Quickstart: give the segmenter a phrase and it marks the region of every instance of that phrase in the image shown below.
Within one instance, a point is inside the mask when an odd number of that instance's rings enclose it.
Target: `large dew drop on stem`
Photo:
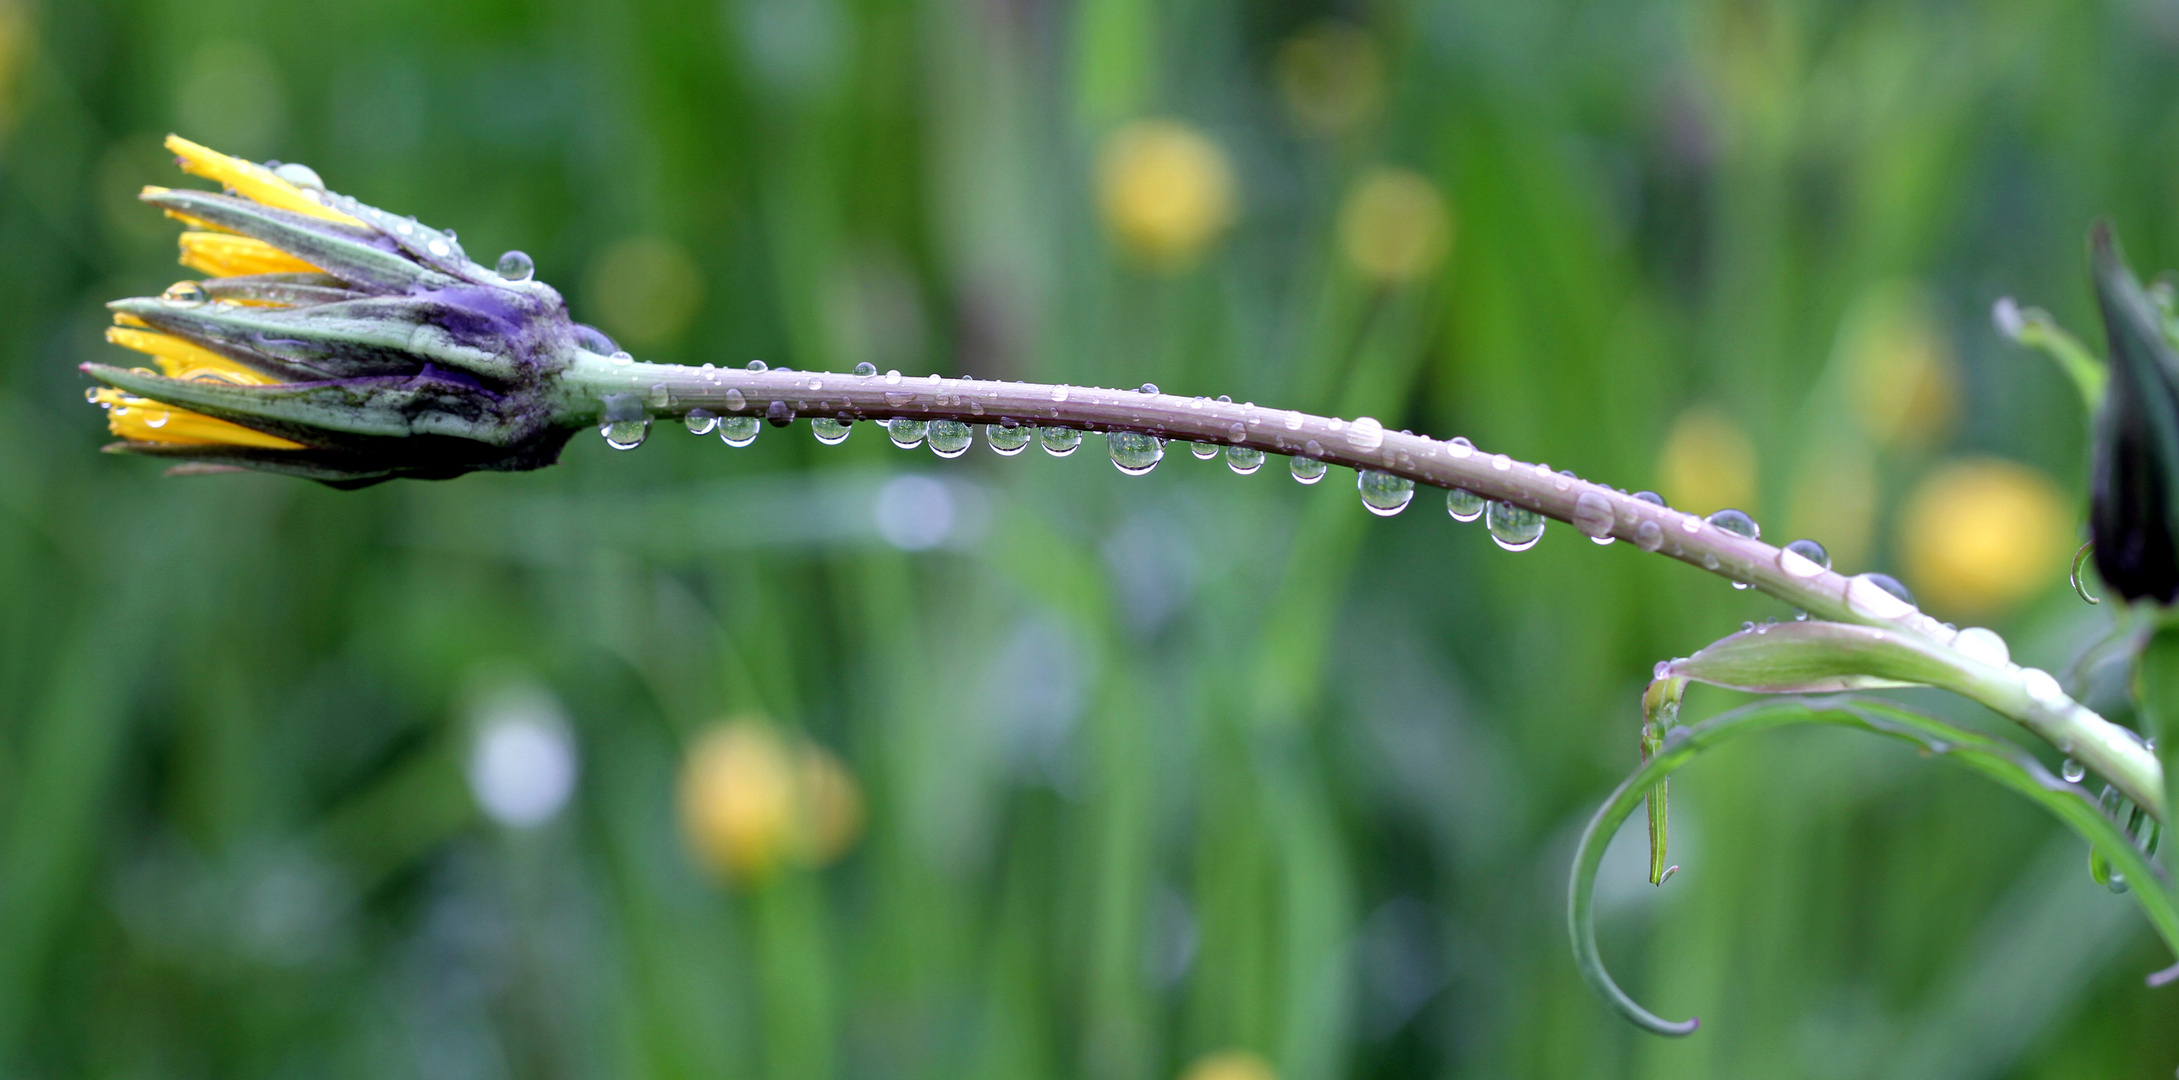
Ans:
[[[904,449],[912,449],[922,444],[928,431],[929,422],[901,417],[896,417],[887,422],[889,438],[895,446]]]
[[[1883,574],[1863,573],[1848,580],[1845,597],[1849,609],[1865,617],[1886,620],[1900,618],[1914,611],[1911,595],[1895,579]]]
[[[927,432],[928,444],[933,453],[942,458],[957,458],[966,452],[972,444],[973,436],[970,427],[965,423],[955,420],[938,420],[930,422]]]
[[[1039,430],[1039,439],[1044,450],[1053,457],[1064,457],[1073,453],[1082,442],[1082,433],[1074,429],[1062,427],[1044,427]]]
[[[1370,512],[1379,516],[1393,516],[1404,510],[1413,498],[1415,484],[1413,480],[1374,470],[1361,470],[1357,476],[1357,489],[1363,503]]]
[[[1545,530],[1545,520],[1540,514],[1505,501],[1492,501],[1486,511],[1486,526],[1495,542],[1505,550],[1516,552],[1528,550],[1539,541]]]
[[[1135,432],[1114,431],[1106,433],[1109,456],[1116,468],[1127,475],[1142,475],[1152,471],[1161,460],[1164,451],[1163,442],[1155,437]]]
[[[1329,467],[1323,462],[1313,458],[1297,456],[1290,459],[1290,472],[1295,480],[1304,484],[1314,484],[1323,478]]]
[[[1821,544],[1809,539],[1798,539],[1790,542],[1781,549],[1777,561],[1781,571],[1790,577],[1805,579],[1816,577],[1829,568],[1830,558],[1827,551]]]
[[[1954,649],[1980,662],[2002,668],[2010,662],[2009,647],[2002,637],[1994,631],[1984,627],[1969,627],[1958,632],[1952,643]]]
[[[607,445],[617,450],[632,450],[644,442],[648,434],[651,422],[648,416],[630,419],[608,419],[601,422],[599,430]]]
[[[1230,470],[1239,475],[1250,475],[1259,470],[1264,461],[1265,455],[1262,450],[1243,446],[1231,446],[1225,449],[1226,460]]]
[[[761,422],[756,416],[726,416],[718,422],[717,430],[723,442],[730,447],[740,448],[748,446],[755,441],[761,429]]]
[[[1614,513],[1610,500],[1600,492],[1589,490],[1577,497],[1571,516],[1574,526],[1598,545],[1607,545],[1613,542]]]
[[[811,420],[811,431],[816,440],[824,445],[837,445],[845,441],[853,431],[849,422],[834,418],[818,417]]]
[[[1486,501],[1482,496],[1462,488],[1452,488],[1447,491],[1446,501],[1448,514],[1456,521],[1465,523],[1474,521],[1485,513]]]
[[[985,435],[987,443],[993,451],[1003,456],[1013,456],[1023,451],[1035,436],[1035,428],[1017,423],[1012,426],[999,423],[985,425]]]
[[[700,408],[692,408],[684,415],[684,423],[689,433],[701,436],[709,434],[717,427],[719,420],[717,415],[708,410]]]

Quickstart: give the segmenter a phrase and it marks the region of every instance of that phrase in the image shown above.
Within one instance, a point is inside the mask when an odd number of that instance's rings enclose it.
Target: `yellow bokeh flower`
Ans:
[[[1100,155],[1098,171],[1099,206],[1106,225],[1123,249],[1145,262],[1165,268],[1178,268],[1191,263],[1230,222],[1234,213],[1233,177],[1225,153],[1195,129],[1169,120],[1141,120],[1122,127],[1107,137]]]
[[[1296,128],[1309,135],[1334,136],[1353,131],[1378,115],[1384,96],[1384,67],[1377,41],[1366,31],[1347,23],[1326,20],[1298,33],[1281,45],[1275,63],[1275,74],[1283,101]]]
[[[1972,458],[1950,463],[1925,477],[1908,496],[1899,523],[1898,545],[1911,586],[1929,607],[1971,616],[2007,607],[2066,576],[2070,515],[2064,495],[2043,473],[2022,465],[1994,458]]]
[[[1182,1080],[1277,1080],[1277,1074],[1264,1058],[1250,1051],[1229,1049],[1206,1054],[1196,1059],[1182,1075]]]
[[[1957,409],[1958,387],[1957,363],[1933,300],[1917,286],[1895,283],[1873,288],[1856,303],[1847,318],[1841,341],[1847,368],[1849,401],[1871,438],[1886,448],[1921,448],[1937,444],[1949,430]]]
[[[699,737],[688,753],[679,785],[682,827],[697,858],[730,881],[764,880],[784,864],[821,866],[841,856],[859,836],[863,815],[862,796],[851,774],[825,749],[802,737],[785,735],[764,722],[747,718],[717,724]]]
[[[1368,173],[1349,190],[1338,216],[1339,241],[1346,260],[1363,277],[1379,284],[1396,284],[1416,279],[1436,268],[1449,248],[1452,232],[1452,217],[1438,189],[1424,176],[1406,169],[1382,168]]]
[[[1705,514],[1728,507],[1753,512],[1757,472],[1756,449],[1750,436],[1725,413],[1711,406],[1699,405],[1685,410],[1675,421],[1660,452],[1658,475],[1663,495],[1678,509]]]

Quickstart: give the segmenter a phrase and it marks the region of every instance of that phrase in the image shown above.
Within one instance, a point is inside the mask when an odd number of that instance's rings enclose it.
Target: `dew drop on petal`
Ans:
[[[1065,457],[1073,453],[1081,444],[1084,435],[1079,430],[1063,427],[1044,427],[1039,429],[1039,440],[1044,450],[1053,457]]]
[[[1482,496],[1462,488],[1452,488],[1447,490],[1446,502],[1448,514],[1456,521],[1465,523],[1474,521],[1485,513],[1486,501]]]
[[[973,434],[968,424],[955,420],[937,420],[930,422],[926,433],[929,447],[933,453],[942,458],[957,458],[966,452],[973,443]]]
[[[1375,470],[1360,470],[1357,475],[1357,489],[1362,502],[1371,513],[1380,516],[1393,516],[1404,510],[1414,497],[1415,482],[1411,479]]]
[[[739,448],[748,446],[755,441],[761,429],[761,422],[758,417],[747,415],[723,417],[718,424],[717,430],[723,442],[728,446]]]
[[[174,283],[161,293],[160,300],[169,305],[180,307],[194,307],[203,305],[208,299],[208,294],[201,284],[191,279]]]
[[[1259,470],[1266,457],[1262,450],[1250,447],[1236,445],[1225,448],[1226,463],[1233,472],[1240,475],[1249,475]]]
[[[1540,514],[1505,501],[1491,501],[1486,509],[1486,526],[1493,540],[1503,549],[1515,552],[1524,551],[1534,547],[1544,533],[1546,520]]]
[[[1117,469],[1127,475],[1142,475],[1152,471],[1162,459],[1164,448],[1162,440],[1150,435],[1125,431],[1114,431],[1105,433],[1109,457]]]
[[[890,439],[895,446],[904,449],[912,449],[922,444],[927,434],[929,422],[902,417],[896,417],[886,423]]]
[[[840,444],[848,438],[852,431],[851,423],[837,418],[825,417],[816,417],[811,419],[811,430],[814,437],[819,443],[829,446]]]
[[[1297,456],[1290,458],[1290,473],[1295,480],[1304,484],[1313,484],[1321,480],[1328,470],[1328,466],[1322,461],[1308,457]]]

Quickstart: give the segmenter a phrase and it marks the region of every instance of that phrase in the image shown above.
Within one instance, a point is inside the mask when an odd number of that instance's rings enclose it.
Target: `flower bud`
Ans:
[[[2098,223],[2092,236],[2092,260],[2096,291],[2106,330],[2109,354],[2108,386],[2095,425],[2091,487],[2090,528],[2098,574],[2113,589],[2130,600],[2146,597],[2168,606],[2179,594],[2179,494],[2173,490],[2179,479],[2179,357],[2164,334],[2158,311],[2126,264],[2107,223]]]
[[[554,379],[594,338],[570,320],[561,295],[540,281],[508,279],[469,260],[452,235],[290,178],[316,175],[291,165],[283,174],[171,137],[167,143],[188,171],[221,181],[230,194],[148,187],[140,198],[191,227],[182,237],[183,263],[213,276],[171,287],[162,297],[115,300],[113,342],[153,356],[161,371],[85,363],[83,370],[116,389],[95,393],[120,441],[108,449],[304,476],[346,488],[398,477],[445,478],[476,470],[528,470],[553,463],[576,426],[561,417]]]

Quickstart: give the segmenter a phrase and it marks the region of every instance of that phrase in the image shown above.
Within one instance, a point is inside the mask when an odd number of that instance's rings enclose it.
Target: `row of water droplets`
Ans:
[[[1527,551],[1541,541],[1548,520],[1536,511],[1455,487],[1446,490],[1446,511],[1457,522],[1483,521],[1494,542],[1507,551]],[[797,415],[787,402],[774,399],[761,415],[741,412],[749,406],[738,389],[724,394],[732,414],[722,416],[701,408],[688,410],[684,423],[694,435],[717,433],[728,446],[745,447],[753,443],[765,421],[784,428]],[[896,418],[878,422],[894,445],[907,450],[925,445],[942,458],[959,458],[974,444],[974,429],[964,421]],[[1053,457],[1068,457],[1082,445],[1083,431],[1061,426],[1035,426],[1007,418],[983,425],[985,441],[1001,456],[1015,456],[1035,442]],[[1863,614],[1891,618],[1912,610],[1913,597],[1895,578],[1875,573],[1856,576],[1849,585],[1848,602]],[[1380,516],[1398,515],[1412,503],[1417,482],[1388,472],[1358,469],[1357,492],[1366,509]],[[1114,467],[1129,475],[1149,474],[1163,459],[1168,441],[1148,434],[1117,430],[1104,435]],[[1572,516],[1575,527],[1600,546],[1615,542],[1613,505],[1602,494],[1590,489],[1577,498]],[[1193,457],[1205,461],[1222,456],[1235,474],[1252,475],[1263,467],[1266,451],[1238,444],[1247,429],[1236,421],[1232,446],[1199,441],[1186,443]],[[1780,569],[1793,578],[1811,578],[1830,569],[1829,553],[1816,541],[1803,539],[1789,543],[1777,555]],[[615,449],[634,449],[648,434],[650,417],[639,410],[616,411],[609,406],[599,431]],[[1760,539],[1760,526],[1743,511],[1728,509],[1703,517],[1683,515],[1682,526],[1691,535],[1706,524],[1752,539]],[[1289,473],[1299,484],[1315,484],[1329,473],[1322,446],[1312,438],[1289,461]],[[812,434],[823,445],[838,445],[852,434],[851,419],[819,416],[810,419]],[[1664,527],[1646,518],[1635,524],[1633,543],[1644,551],[1657,551],[1668,542]],[[1383,427],[1374,419],[1363,417],[1346,426],[1357,445],[1381,444]],[[1478,452],[1466,437],[1455,437],[1445,444],[1453,457],[1465,459]],[[1579,480],[1570,470],[1552,473],[1548,466],[1537,466],[1563,492]],[[1506,454],[1490,457],[1491,468],[1510,472],[1516,465]],[[860,378],[876,377],[876,366],[862,362],[853,371]],[[1645,490],[1632,496],[1663,508],[1665,500]],[[1286,427],[1299,430],[1303,414],[1287,413]],[[1068,387],[1054,386],[1053,401],[1067,401]],[[630,355],[622,351],[609,358],[616,364],[632,363]],[[664,387],[653,389],[653,404],[664,405]],[[897,370],[884,373],[888,385],[903,381]],[[749,371],[771,370],[763,361],[751,361]],[[1146,382],[1139,392],[1156,396],[1160,389]],[[1705,557],[1706,568],[1719,569],[1715,556]],[[1750,589],[1749,582],[1735,580],[1734,589]],[[821,390],[821,383],[812,376],[810,391]],[[899,405],[914,396],[904,390]]]

